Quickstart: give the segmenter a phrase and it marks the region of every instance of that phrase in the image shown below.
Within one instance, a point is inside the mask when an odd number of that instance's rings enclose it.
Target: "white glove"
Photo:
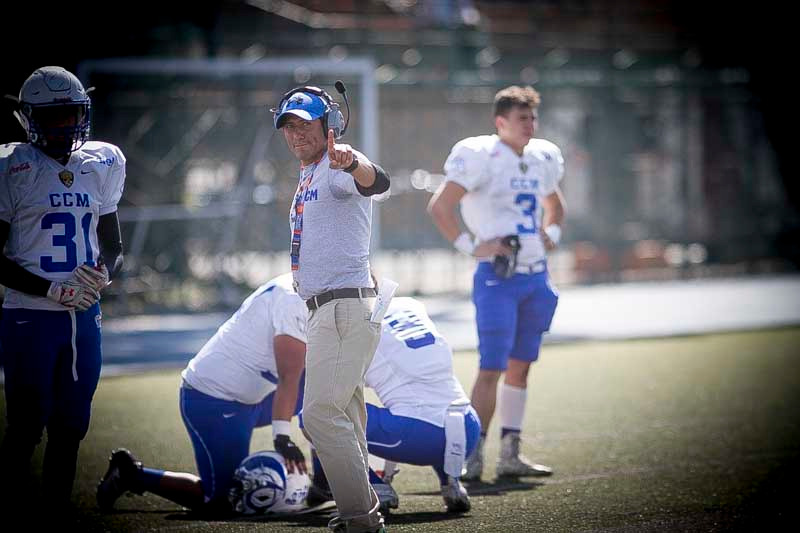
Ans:
[[[98,292],[101,292],[109,283],[109,275],[108,270],[104,264],[97,266],[93,266],[85,263],[77,267],[73,272],[73,279],[84,285],[92,288]]]
[[[74,278],[63,282],[52,282],[46,296],[50,299],[69,308],[74,308],[80,311],[85,311],[100,299],[100,295],[94,288],[84,285]]]

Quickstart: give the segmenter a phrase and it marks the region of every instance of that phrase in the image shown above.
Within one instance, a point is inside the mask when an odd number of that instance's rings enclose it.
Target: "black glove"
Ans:
[[[502,238],[502,243],[508,246],[512,249],[512,253],[510,256],[500,255],[495,256],[493,263],[494,271],[497,277],[504,279],[510,278],[514,275],[517,262],[517,257],[520,247],[519,238],[515,235],[510,235]]]
[[[297,463],[302,465],[305,464],[305,458],[300,448],[294,444],[289,435],[279,434],[274,440],[274,444],[275,450],[281,454],[287,462]]]

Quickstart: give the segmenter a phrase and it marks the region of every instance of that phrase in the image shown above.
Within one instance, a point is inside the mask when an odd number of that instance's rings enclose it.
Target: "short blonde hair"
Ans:
[[[530,86],[522,87],[514,85],[503,89],[497,92],[494,99],[494,116],[506,116],[513,107],[527,107],[531,109],[535,109],[540,105],[541,99],[539,92],[534,89]]]

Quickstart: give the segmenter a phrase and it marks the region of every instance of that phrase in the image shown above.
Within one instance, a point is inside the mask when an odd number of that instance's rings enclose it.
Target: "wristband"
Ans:
[[[554,244],[558,244],[560,240],[561,236],[561,227],[557,224],[552,224],[543,229],[544,231],[553,243]]]
[[[284,420],[272,420],[272,426],[273,440],[279,435],[290,435],[291,429],[291,422]]]
[[[475,248],[475,245],[472,238],[468,232],[462,232],[453,242],[453,246],[459,251],[467,255],[472,256]]]
[[[347,168],[342,169],[344,172],[351,173],[357,169],[359,165],[359,163],[358,158],[354,156],[353,161]]]

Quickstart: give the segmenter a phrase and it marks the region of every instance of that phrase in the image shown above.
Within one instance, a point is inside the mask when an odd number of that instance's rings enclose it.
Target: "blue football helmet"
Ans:
[[[232,506],[236,512],[248,515],[269,514],[288,514],[296,512],[306,507],[305,501],[311,481],[308,475],[296,472],[289,474],[286,469],[284,460],[280,453],[273,451],[258,451],[244,458],[234,473],[234,485],[229,495]]]
[[[90,119],[91,101],[87,91],[75,75],[61,67],[55,66],[47,66],[38,69],[31,74],[22,85],[18,100],[18,108],[14,113],[27,134],[28,141],[55,159],[65,158],[78,149],[89,139],[91,118]]]

